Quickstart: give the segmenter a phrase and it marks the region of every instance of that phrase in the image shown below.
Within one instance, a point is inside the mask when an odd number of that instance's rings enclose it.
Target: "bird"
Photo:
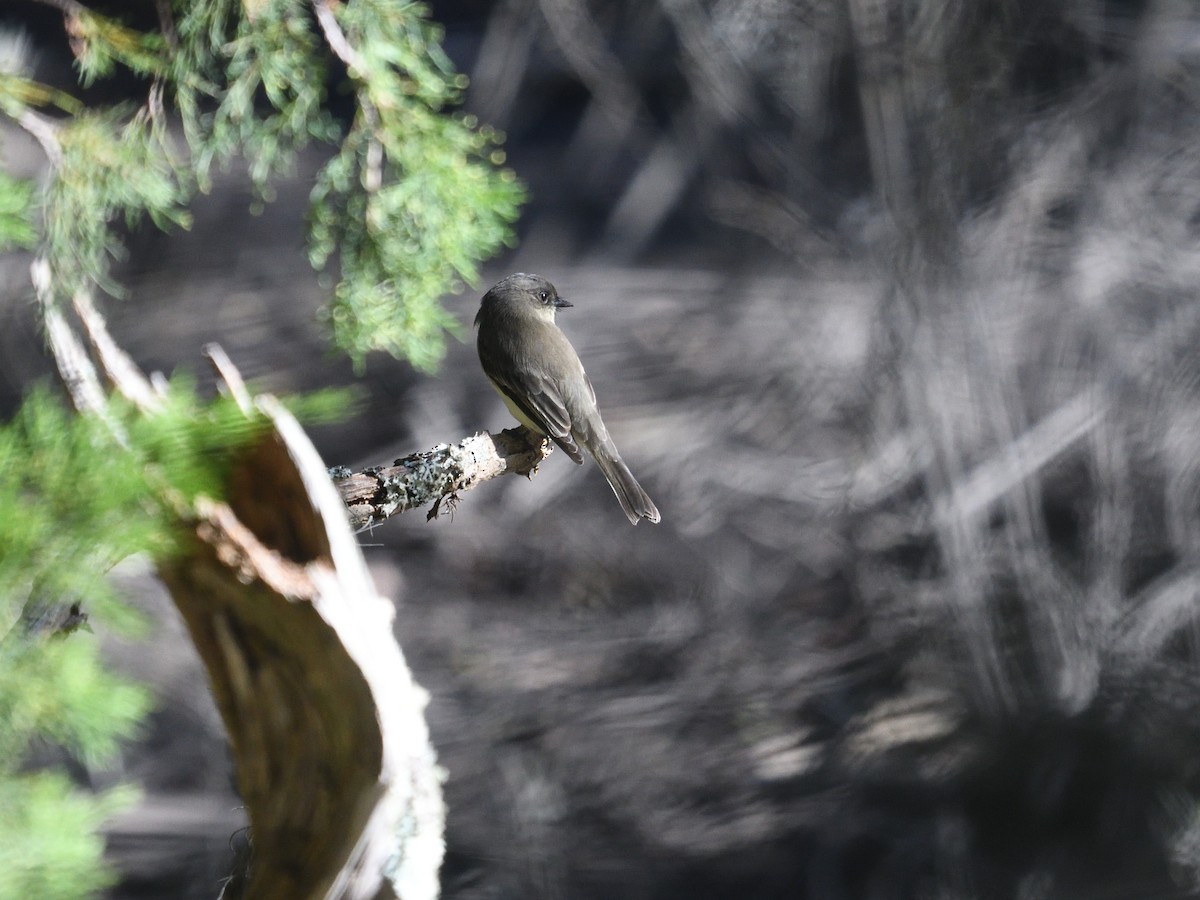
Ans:
[[[625,465],[602,419],[592,385],[573,346],[555,322],[555,311],[575,305],[560,296],[552,283],[538,274],[516,273],[503,278],[484,294],[474,322],[478,329],[477,346],[482,370],[519,423],[555,442],[577,465],[583,462],[581,447],[589,452],[608,481],[630,522],[636,525],[644,519],[656,524],[662,520],[659,510]]]

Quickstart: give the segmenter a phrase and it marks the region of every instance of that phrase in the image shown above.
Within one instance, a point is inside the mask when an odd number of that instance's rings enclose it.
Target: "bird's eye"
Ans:
[[[542,301],[546,301],[549,299],[549,295],[547,291],[543,290],[539,292],[539,296]]]

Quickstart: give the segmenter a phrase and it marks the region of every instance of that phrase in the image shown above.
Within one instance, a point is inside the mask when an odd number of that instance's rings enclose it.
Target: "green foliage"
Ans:
[[[444,353],[444,333],[455,324],[438,299],[461,280],[478,281],[477,262],[511,240],[511,224],[523,199],[523,189],[510,171],[498,171],[500,135],[479,126],[472,117],[447,115],[444,108],[457,101],[465,82],[440,50],[441,32],[427,20],[422,6],[383,0],[354,0],[336,8],[338,20],[356,54],[351,70],[360,108],[337,156],[322,170],[312,196],[310,255],[315,266],[323,266],[336,256],[341,275],[329,313],[336,340],[359,364],[367,352],[377,348],[408,359],[420,368],[431,369]]]
[[[198,403],[191,383],[172,383],[157,414],[146,416],[126,404],[112,403],[108,420],[73,415],[45,390],[34,390],[11,422],[0,427],[0,897],[75,898],[103,886],[108,878],[93,833],[118,797],[94,797],[72,791],[63,778],[23,770],[30,748],[50,741],[89,766],[112,762],[121,741],[134,733],[149,704],[146,692],[105,671],[94,639],[87,633],[66,634],[54,627],[52,611],[75,603],[106,628],[136,634],[142,619],[115,595],[104,574],[116,563],[136,553],[160,560],[175,551],[179,505],[200,495],[223,496],[230,459],[265,427],[264,419],[248,419],[230,399]],[[306,400],[301,406],[327,413],[331,399]],[[29,855],[9,860],[5,855],[16,847]]]
[[[130,736],[149,706],[147,692],[105,671],[94,638],[87,634],[62,635],[41,627],[41,613],[50,606],[80,602],[107,626],[134,632],[141,619],[114,596],[102,573],[125,554],[162,551],[168,544],[148,505],[146,475],[134,459],[114,451],[113,440],[97,421],[73,417],[43,391],[33,394],[12,422],[0,428],[0,898],[75,898],[103,887],[111,878],[100,862],[101,843],[94,833],[119,797],[98,797],[74,789],[63,776],[24,770],[30,748],[52,741],[89,766],[112,762],[121,740]]]
[[[162,409],[152,416],[141,415],[130,406],[115,405],[132,445],[127,453],[139,460],[140,467],[153,478],[153,492],[162,495],[164,486],[188,503],[201,495],[218,498],[225,495],[228,469],[237,449],[247,444],[265,428],[265,419],[248,417],[231,398],[219,398],[210,403],[202,403],[197,399],[192,382],[185,377],[175,377],[168,389]]]
[[[524,193],[511,172],[497,170],[499,136],[467,117],[446,114],[466,84],[440,49],[441,32],[427,20],[424,6],[392,0],[354,0],[331,6],[353,59],[348,73],[358,108],[338,151],[322,172],[313,191],[310,218],[310,257],[319,268],[336,259],[340,275],[328,315],[336,342],[359,364],[369,350],[382,349],[428,370],[444,353],[444,333],[456,324],[440,304],[440,297],[464,280],[477,281],[477,263],[512,239],[511,227]],[[190,72],[203,72],[203,79],[189,81],[177,67],[178,98],[200,182],[207,185],[212,164],[244,154],[259,192],[270,197],[268,179],[291,163],[297,150],[311,140],[334,141],[338,128],[324,107],[330,50],[315,29],[310,5],[292,0],[265,0],[249,5],[219,0],[213,3],[188,5],[179,22],[180,54]],[[203,105],[205,94],[216,100],[215,111]]]
[[[0,110],[18,120],[29,107],[53,104],[74,115],[53,127],[63,152],[43,197],[44,247],[59,297],[93,284],[118,294],[108,269],[123,250],[117,223],[132,227],[147,215],[158,227],[189,224],[186,206],[194,184],[210,187],[213,166],[244,158],[260,199],[273,197],[272,179],[288,169],[310,140],[336,145],[312,192],[309,253],[315,267],[335,266],[338,276],[327,318],[337,344],[360,365],[368,351],[381,349],[429,370],[439,361],[455,321],[441,306],[440,297],[478,279],[478,263],[513,239],[512,225],[525,194],[504,163],[500,135],[453,111],[465,83],[440,48],[442,35],[421,4],[395,0],[353,0],[327,4],[328,18],[316,14],[311,0],[210,0],[201,4],[174,0],[175,21],[164,24],[164,33],[142,33],[90,11],[71,12],[65,19],[84,84],[110,76],[121,66],[152,81],[145,108],[80,111],[78,100],[17,76],[0,76]],[[327,86],[343,62],[354,107],[344,134],[328,108]],[[158,112],[164,93],[174,97],[184,125],[188,159],[177,159]]]
[[[14,178],[0,171],[0,252],[15,248],[29,249],[36,245],[37,235],[34,223],[35,195],[35,185],[30,181]]]
[[[495,177],[470,157],[481,152],[487,136],[471,132],[452,120],[431,117],[431,128],[404,135],[383,134],[391,180],[375,192],[360,190],[372,138],[361,124],[349,136],[340,154],[323,169],[313,194],[310,256],[319,267],[337,255],[341,277],[328,315],[338,342],[357,361],[374,348],[406,358],[422,369],[431,369],[444,353],[444,332],[456,322],[442,307],[438,298],[459,279],[478,280],[475,260],[503,243],[508,237],[508,221],[493,210],[515,207],[520,188],[515,181]],[[471,197],[477,202],[455,211],[455,201]]]
[[[239,451],[264,431],[266,419],[246,416],[231,398],[202,403],[187,378],[176,378],[168,387],[159,411],[146,416],[127,403],[112,401],[108,421],[72,415],[44,390],[34,390],[12,422],[0,428],[0,630],[11,626],[18,614],[4,604],[30,597],[85,599],[88,609],[111,627],[136,628],[137,622],[125,605],[115,601],[104,575],[116,563],[138,553],[160,558],[173,552],[178,503],[192,503],[198,496],[221,497],[225,495],[229,466]],[[287,403],[305,421],[329,421],[348,406],[347,393],[327,391]],[[113,437],[114,429],[125,436],[121,444]]]
[[[112,294],[119,290],[109,277],[110,261],[124,252],[120,235],[114,226],[119,221],[132,229],[146,216],[162,229],[174,224],[188,227],[191,218],[184,205],[189,197],[186,173],[175,158],[166,132],[147,117],[137,116],[126,122],[123,109],[84,113],[65,122],[57,133],[63,157],[44,197],[43,249],[54,275],[55,287],[60,296],[69,297],[77,290],[99,285]]]
[[[146,691],[107,672],[98,656],[95,639],[86,633],[73,636],[45,635],[21,629],[8,634],[0,651],[0,722],[0,750],[4,753],[0,771],[16,774],[9,761],[22,759],[33,742],[52,741],[91,767],[113,762],[122,740],[131,736],[150,705]]]
[[[326,57],[307,4],[285,0],[262,0],[253,4],[222,0],[206,3],[183,3],[178,28],[180,47],[173,73],[177,86],[177,97],[197,174],[203,186],[209,186],[212,165],[239,156],[246,158],[255,188],[268,199],[272,195],[268,180],[291,165],[297,151],[313,139],[333,141],[338,130],[324,106],[327,71]],[[206,106],[205,99],[215,102],[215,110]]]
[[[0,110],[14,119],[29,107],[55,106],[62,111],[72,115],[83,111],[83,104],[66,92],[38,83],[19,75],[0,71]]]
[[[167,42],[161,34],[140,32],[84,7],[66,17],[66,29],[71,40],[81,80],[86,87],[92,85],[96,80],[112,76],[120,65],[141,76],[161,76],[167,68]]]
[[[107,430],[96,419],[74,417],[41,390],[27,398],[15,420],[0,430],[0,603],[13,603],[31,595],[55,598],[87,598],[87,606],[107,620],[126,627],[131,624],[128,608],[114,601],[103,574],[119,560],[141,551],[161,549],[160,524],[152,515],[149,486],[139,458],[117,451]],[[11,624],[11,614],[0,612],[0,622]]]
[[[360,392],[353,388],[322,389],[323,390],[303,395],[292,395],[281,397],[280,401],[289,412],[299,421],[308,426],[331,424],[343,421],[353,416],[362,399]]]
[[[39,773],[8,774],[0,779],[0,900],[24,900],[28,898],[74,900],[100,890],[115,881],[110,870],[99,863],[103,850],[103,840],[98,832],[103,821],[115,812],[131,803],[135,795],[128,789],[119,789],[97,796],[84,795],[73,788],[68,779],[56,773]]]

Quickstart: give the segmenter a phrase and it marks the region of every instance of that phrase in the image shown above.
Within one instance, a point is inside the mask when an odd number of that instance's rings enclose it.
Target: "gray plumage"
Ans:
[[[560,297],[552,283],[538,275],[518,273],[501,280],[484,295],[474,323],[479,327],[477,346],[482,368],[515,417],[524,425],[550,438],[576,463],[582,464],[581,446],[589,451],[605,476],[631,522],[636,525],[642,518],[658,523],[661,514],[621,459],[600,415],[593,387],[574,349],[554,320],[557,309],[573,305]]]

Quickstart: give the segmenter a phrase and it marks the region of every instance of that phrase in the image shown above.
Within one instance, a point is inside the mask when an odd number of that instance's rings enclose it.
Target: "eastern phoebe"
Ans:
[[[622,461],[597,408],[595,392],[572,345],[555,323],[555,310],[574,305],[559,296],[554,286],[540,275],[517,273],[502,279],[485,294],[475,320],[478,330],[477,347],[483,370],[511,413],[525,426],[551,439],[577,464],[584,462],[578,445],[587,449],[603,472],[631,523],[636,524],[643,518],[657,524],[661,514]]]

